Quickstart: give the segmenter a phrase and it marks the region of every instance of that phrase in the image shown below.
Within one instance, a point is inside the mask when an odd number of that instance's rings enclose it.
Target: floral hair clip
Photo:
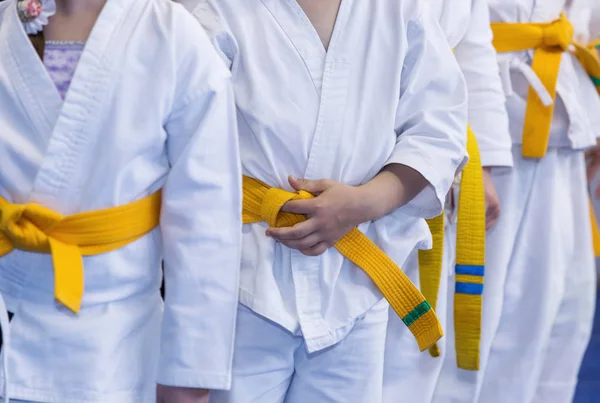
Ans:
[[[34,35],[42,31],[43,27],[48,24],[48,18],[52,16],[56,11],[56,7],[55,0],[17,0],[17,10],[19,17],[23,24],[25,30],[28,35]]]

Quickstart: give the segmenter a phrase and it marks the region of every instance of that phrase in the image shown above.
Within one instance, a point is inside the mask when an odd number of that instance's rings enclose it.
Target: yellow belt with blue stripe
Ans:
[[[474,133],[469,126],[467,133],[467,149],[470,159],[462,172],[457,217],[456,259],[455,272],[454,315],[455,340],[457,363],[458,368],[469,370],[478,370],[481,333],[482,301],[485,259],[485,201],[482,169],[478,146]],[[419,252],[419,272],[422,292],[435,309],[441,279],[444,245],[444,215],[428,220],[433,239],[433,249]],[[441,355],[437,344],[429,349],[430,354],[435,357]]]
[[[469,127],[468,133],[467,148],[470,160],[463,170],[458,204],[457,224],[454,309],[455,342],[458,367],[467,370],[479,370],[479,365],[484,275],[486,235],[485,204],[485,198],[483,180],[483,173],[479,151],[475,135]]]
[[[471,159],[463,171],[458,207],[455,275],[456,274],[454,309],[457,363],[459,368],[478,371],[485,258],[485,204],[482,171],[476,139],[469,128],[467,148]],[[573,28],[562,14],[560,19],[550,24],[492,24],[495,48],[500,52],[536,49],[533,68],[540,77],[554,100],[556,95],[556,81],[560,64],[560,56],[572,44],[575,54],[600,92],[600,62],[594,50],[600,47],[600,40],[585,46],[572,42]],[[553,106],[545,107],[530,88],[523,140],[523,156],[539,158],[545,154],[548,143]],[[444,219],[443,215],[428,221],[434,240],[432,250],[419,252],[420,281],[422,291],[435,309],[441,276],[444,235]],[[600,232],[592,210],[591,210],[595,255],[600,257]],[[430,348],[432,356],[440,356],[439,346],[435,345]]]
[[[400,268],[380,249],[358,229],[356,227],[334,245],[342,255],[364,271],[368,275],[415,337],[421,350],[424,351],[437,342],[443,335],[441,325],[430,304]],[[289,227],[306,220],[305,216],[280,211],[284,204],[292,200],[309,199],[315,196],[303,191],[294,193],[271,187],[255,179],[243,176],[243,224],[266,222],[272,227]]]

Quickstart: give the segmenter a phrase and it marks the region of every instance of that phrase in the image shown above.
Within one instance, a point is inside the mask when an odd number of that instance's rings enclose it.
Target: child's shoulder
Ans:
[[[207,35],[210,41],[217,51],[227,66],[230,67],[237,52],[237,43],[232,34],[225,18],[223,10],[231,10],[232,8],[239,11],[240,14],[245,12],[238,7],[240,0],[178,0],[199,24]]]
[[[196,20],[200,22],[200,23],[210,36],[216,36],[227,31],[226,24],[220,13],[219,4],[224,6],[226,2],[219,2],[212,0],[177,0]]]
[[[184,1],[180,0],[176,1],[170,0],[144,0],[148,2],[148,6],[153,18],[171,29],[174,33],[184,33],[190,30],[192,34],[199,29],[198,23],[190,13],[187,4],[190,1]],[[200,1],[194,0],[195,4]]]
[[[10,6],[14,7],[14,3],[13,3],[9,1],[4,1],[0,0],[0,25],[2,21],[2,20],[9,17],[9,13],[7,12]]]
[[[147,1],[146,10],[146,19],[154,31],[158,30],[165,41],[164,42],[170,48],[177,53],[182,52],[186,54],[190,52],[194,53],[203,52],[212,47],[202,26],[194,16],[186,9],[185,4],[179,4],[181,1],[176,2],[172,0],[143,0]]]

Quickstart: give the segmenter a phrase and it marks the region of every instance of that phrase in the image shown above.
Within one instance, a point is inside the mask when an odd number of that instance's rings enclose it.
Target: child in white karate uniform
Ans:
[[[232,87],[229,74],[200,27],[181,6],[165,0],[10,0],[0,3],[0,215],[0,313],[4,345],[1,395],[8,399],[48,403],[130,403],[153,402],[169,403],[208,402],[208,390],[230,388],[241,244],[241,174]],[[159,290],[164,259],[167,294],[163,305]],[[3,302],[14,315],[9,326]]]
[[[253,219],[251,210],[245,223],[239,310],[232,391],[212,394],[212,402],[348,402],[369,403],[381,401],[383,362],[388,306],[376,284],[382,278],[360,265],[366,242],[346,249],[343,242],[367,236],[398,265],[387,269],[383,276],[399,276],[400,267],[415,247],[427,248],[432,240],[424,219],[439,215],[455,175],[466,161],[466,91],[464,80],[439,25],[420,5],[420,1],[356,0],[327,1],[233,0],[204,1],[191,0],[183,2],[204,26],[233,75],[247,203],[263,206]],[[304,216],[309,219],[286,228],[277,228],[277,210]],[[413,332],[421,314],[433,315],[430,307],[402,318]],[[436,334],[440,324],[423,329],[423,334]],[[257,186],[264,193],[255,195]],[[406,288],[398,294],[409,295]],[[361,233],[351,232],[357,226]]]

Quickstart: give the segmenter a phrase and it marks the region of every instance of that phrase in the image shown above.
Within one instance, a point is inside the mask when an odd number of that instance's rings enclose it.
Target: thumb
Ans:
[[[298,179],[292,176],[290,176],[288,180],[293,189],[297,191],[303,190],[314,195],[321,193],[328,189],[330,186],[330,181],[324,180],[316,180]]]

